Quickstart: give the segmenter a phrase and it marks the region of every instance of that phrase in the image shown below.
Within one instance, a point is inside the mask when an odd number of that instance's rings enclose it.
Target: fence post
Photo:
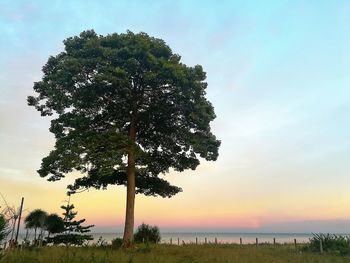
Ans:
[[[258,246],[258,238],[256,238],[256,246]]]
[[[198,245],[198,238],[196,236],[196,245]]]
[[[217,238],[215,238],[215,244],[217,244]]]
[[[15,241],[16,245],[18,244],[17,241],[18,243],[18,238],[20,225],[22,212],[23,208],[24,197],[22,197],[21,202],[19,213],[18,223],[17,230],[15,238]]]
[[[320,253],[323,254],[323,249],[322,240],[320,237]]]
[[[297,243],[296,239],[294,239],[294,244],[296,250],[297,248]]]
[[[205,236],[205,244],[207,244],[207,238]]]
[[[242,245],[242,238],[240,236],[240,245]]]
[[[276,244],[276,240],[274,236],[273,241],[274,246]]]
[[[170,238],[170,245],[172,245],[172,238]]]

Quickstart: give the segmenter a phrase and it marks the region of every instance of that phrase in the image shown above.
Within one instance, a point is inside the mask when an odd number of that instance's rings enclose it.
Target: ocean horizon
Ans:
[[[215,243],[215,239],[217,243],[228,244],[239,244],[241,238],[243,244],[255,244],[258,237],[258,243],[268,243],[273,244],[274,241],[281,244],[288,243],[294,243],[294,238],[299,243],[307,243],[313,235],[313,233],[275,233],[259,232],[255,233],[251,232],[247,233],[248,232],[177,232],[161,232],[161,243],[168,244],[173,243],[171,244],[177,245],[196,243],[196,239],[198,244],[211,243]],[[115,238],[123,238],[123,232],[118,232],[114,233],[110,232],[90,232],[94,239],[89,244],[97,243],[99,239],[109,244]],[[18,238],[19,242],[23,241],[26,235],[24,232],[20,232]],[[33,240],[34,234],[29,232],[28,238]],[[350,235],[347,233],[335,233],[341,235]]]
[[[241,233],[225,232],[161,232],[161,243],[170,244],[184,244],[196,243],[196,238],[198,243],[198,244],[211,243],[215,243],[215,239],[219,243],[233,243],[239,244],[241,238],[243,244],[248,244],[255,243],[257,237],[259,243],[273,243],[274,237],[276,243],[293,243],[295,238],[298,243],[305,243],[310,241],[308,240],[312,237],[312,233],[247,233],[239,232]],[[104,241],[108,243],[117,237],[121,238],[123,236],[123,232],[115,233],[99,233],[91,233],[94,238],[93,242],[97,242],[100,238]]]
[[[203,231],[199,232],[193,231],[194,232],[186,231],[161,231],[161,243],[168,244],[173,243],[171,244],[177,245],[196,243],[196,239],[198,244],[211,243],[215,243],[215,239],[217,243],[230,244],[239,244],[241,239],[243,244],[255,244],[258,237],[258,243],[268,243],[273,244],[274,241],[281,244],[288,243],[294,243],[294,239],[299,243],[307,243],[314,234],[311,232],[284,233],[278,232],[225,232]],[[115,238],[122,238],[124,233],[119,231],[117,232],[94,232],[88,233],[93,236],[93,240],[89,242],[91,244],[96,243],[100,240],[109,244]],[[19,242],[23,241],[27,233],[20,231],[18,238]],[[28,234],[29,239],[33,239],[34,237],[33,231]],[[331,234],[344,235],[350,235],[349,233],[333,233]]]

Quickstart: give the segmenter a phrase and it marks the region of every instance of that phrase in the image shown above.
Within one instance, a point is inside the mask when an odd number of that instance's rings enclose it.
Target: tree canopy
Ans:
[[[36,241],[36,236],[37,230],[38,228],[43,230],[47,216],[47,213],[44,211],[40,209],[36,209],[32,211],[26,216],[24,223],[25,221],[25,228],[30,229],[30,228],[34,228],[35,234],[34,238]]]
[[[180,172],[188,168],[195,169],[199,163],[198,156],[210,160],[216,160],[220,143],[211,132],[209,124],[215,117],[212,105],[204,96],[207,85],[204,81],[206,76],[200,65],[189,67],[180,62],[180,56],[173,53],[163,40],[151,37],[144,33],[136,34],[130,33],[99,36],[92,30],[83,32],[78,36],[69,38],[64,41],[65,51],[55,56],[50,57],[43,69],[44,76],[41,81],[35,83],[34,90],[40,95],[28,97],[29,105],[35,106],[43,116],[55,114],[49,130],[55,134],[56,140],[55,148],[43,161],[39,174],[43,177],[49,176],[50,181],[60,180],[67,173],[77,169],[86,175],[77,179],[74,185],[69,186],[70,190],[75,191],[81,188],[104,188],[110,184],[126,185],[126,166],[125,157],[127,153],[129,126],[133,114],[137,120],[137,129],[136,186],[139,193],[169,197],[182,190],[157,176],[167,172],[171,167]]]
[[[55,234],[63,232],[65,229],[64,221],[61,217],[56,214],[51,214],[47,216],[45,222],[45,228],[48,232],[48,235],[53,234]]]

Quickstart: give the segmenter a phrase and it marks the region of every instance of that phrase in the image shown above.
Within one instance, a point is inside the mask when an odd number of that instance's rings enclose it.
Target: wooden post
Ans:
[[[297,248],[297,243],[296,239],[294,239],[294,244],[296,250]]]
[[[14,241],[14,236],[16,224],[18,216],[15,214],[14,216],[14,220],[12,229],[11,233],[11,237],[10,241],[13,241],[11,242],[9,242],[9,247],[11,248],[13,243],[12,242]]]
[[[29,229],[27,227],[26,232],[25,241],[28,241],[28,233]]]
[[[196,245],[198,245],[198,238],[196,236]]]
[[[276,239],[274,237],[273,239],[273,243],[275,246],[276,242]]]
[[[256,238],[256,246],[258,246],[258,238]]]
[[[242,245],[242,238],[240,236],[240,245]]]
[[[207,238],[205,236],[205,244],[207,244]]]
[[[320,237],[320,253],[323,254],[323,249],[322,240]]]
[[[217,238],[215,238],[215,244],[217,244]]]
[[[17,244],[18,239],[20,224],[22,211],[23,207],[24,197],[22,197],[21,202],[21,204],[19,212],[18,224],[17,229],[15,240],[16,246]]]
[[[170,245],[172,245],[172,238],[170,238]]]
[[[180,239],[178,237],[178,245],[180,245]]]

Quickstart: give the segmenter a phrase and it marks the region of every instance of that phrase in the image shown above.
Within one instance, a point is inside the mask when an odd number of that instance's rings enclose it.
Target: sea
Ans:
[[[161,243],[167,244],[171,244],[178,245],[196,243],[196,239],[198,244],[210,243],[235,244],[233,243],[239,244],[241,239],[243,244],[256,244],[256,238],[258,238],[258,243],[273,243],[275,238],[275,242],[283,244],[286,243],[294,243],[294,239],[299,243],[307,243],[312,236],[312,233],[217,233],[195,232],[191,233],[185,232],[186,233],[176,232],[165,232],[161,234]],[[108,243],[113,239],[117,237],[121,237],[124,235],[121,233],[116,234],[108,233],[93,233],[94,241],[95,242],[100,239]]]
[[[177,232],[161,232],[161,243],[166,244],[180,245],[187,244],[195,244],[196,242],[199,244],[209,243],[234,244],[239,244],[241,240],[243,244],[255,244],[257,238],[259,243],[268,243],[272,244],[274,241],[281,244],[290,243],[294,243],[294,239],[298,243],[307,243],[312,236],[312,233],[230,233],[220,232],[216,233],[212,232],[183,232],[185,233]],[[93,236],[94,240],[90,241],[89,244],[92,244],[103,241],[105,243],[110,243],[113,239],[118,237],[120,238],[124,235],[121,233],[89,233]],[[25,237],[25,233],[20,233],[18,238],[19,242],[23,241]],[[34,237],[32,233],[29,234],[29,239],[33,239]]]

